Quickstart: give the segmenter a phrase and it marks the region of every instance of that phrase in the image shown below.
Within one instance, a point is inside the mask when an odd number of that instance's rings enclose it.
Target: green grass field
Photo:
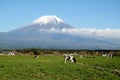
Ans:
[[[50,55],[39,55],[41,56],[37,59],[34,59],[32,55],[23,55],[21,56],[0,56],[0,80],[120,80],[120,57],[109,58],[101,57],[95,57],[79,58],[79,56],[76,56],[77,62],[76,64],[67,62],[65,65],[63,55],[58,56]]]

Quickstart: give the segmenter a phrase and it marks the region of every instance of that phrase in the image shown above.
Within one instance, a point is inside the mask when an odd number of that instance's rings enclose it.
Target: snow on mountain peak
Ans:
[[[42,24],[53,23],[57,24],[55,23],[60,23],[65,22],[63,20],[59,18],[54,15],[47,15],[49,16],[44,16],[40,17],[34,21],[32,22],[36,24],[37,22],[37,24],[39,23]]]
[[[17,32],[33,32],[45,30],[45,31],[50,30],[55,30],[53,29],[60,30],[61,30],[65,28],[66,29],[71,29],[75,28],[66,23],[61,19],[53,15],[50,16],[44,16],[40,17],[31,23],[18,29],[11,31],[14,32],[12,31]]]

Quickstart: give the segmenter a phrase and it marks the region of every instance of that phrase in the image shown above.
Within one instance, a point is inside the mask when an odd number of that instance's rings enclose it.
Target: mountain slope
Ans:
[[[8,49],[25,48],[34,48],[32,47],[39,48],[56,49],[120,49],[120,45],[113,42],[111,42],[107,40],[101,40],[93,38],[81,36],[76,36],[68,34],[60,33],[54,33],[43,31],[42,31],[38,33],[22,33],[12,34],[8,33],[10,34],[5,34],[3,38],[1,36],[0,39],[1,44],[0,47],[2,49]]]

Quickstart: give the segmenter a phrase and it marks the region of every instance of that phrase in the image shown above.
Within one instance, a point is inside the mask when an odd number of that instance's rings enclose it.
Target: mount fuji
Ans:
[[[70,31],[72,34],[72,30],[77,28],[75,28],[70,25],[66,23],[61,19],[53,15],[47,15],[49,16],[44,16],[40,17],[29,24],[14,30],[4,33],[0,33],[0,49],[10,49],[27,48],[36,48],[53,49],[120,49],[120,44],[118,44],[120,41],[115,39],[115,40],[113,39],[109,40],[109,38],[102,39],[100,38],[85,36],[83,35],[79,36],[68,33],[67,31]]]
[[[50,29],[54,30],[53,29],[57,30],[68,29],[73,28],[73,27],[67,24],[61,19],[53,15],[51,16],[43,16],[35,20],[31,23],[30,24],[15,30],[9,32],[34,32],[44,30],[52,30]]]

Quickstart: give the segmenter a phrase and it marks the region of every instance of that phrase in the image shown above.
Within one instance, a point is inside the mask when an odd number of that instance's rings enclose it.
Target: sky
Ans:
[[[7,32],[18,28],[28,24],[32,22],[36,19],[42,16],[49,15],[54,15],[60,18],[72,26],[78,28],[84,28],[107,29],[120,29],[120,0],[0,0],[0,32]]]

